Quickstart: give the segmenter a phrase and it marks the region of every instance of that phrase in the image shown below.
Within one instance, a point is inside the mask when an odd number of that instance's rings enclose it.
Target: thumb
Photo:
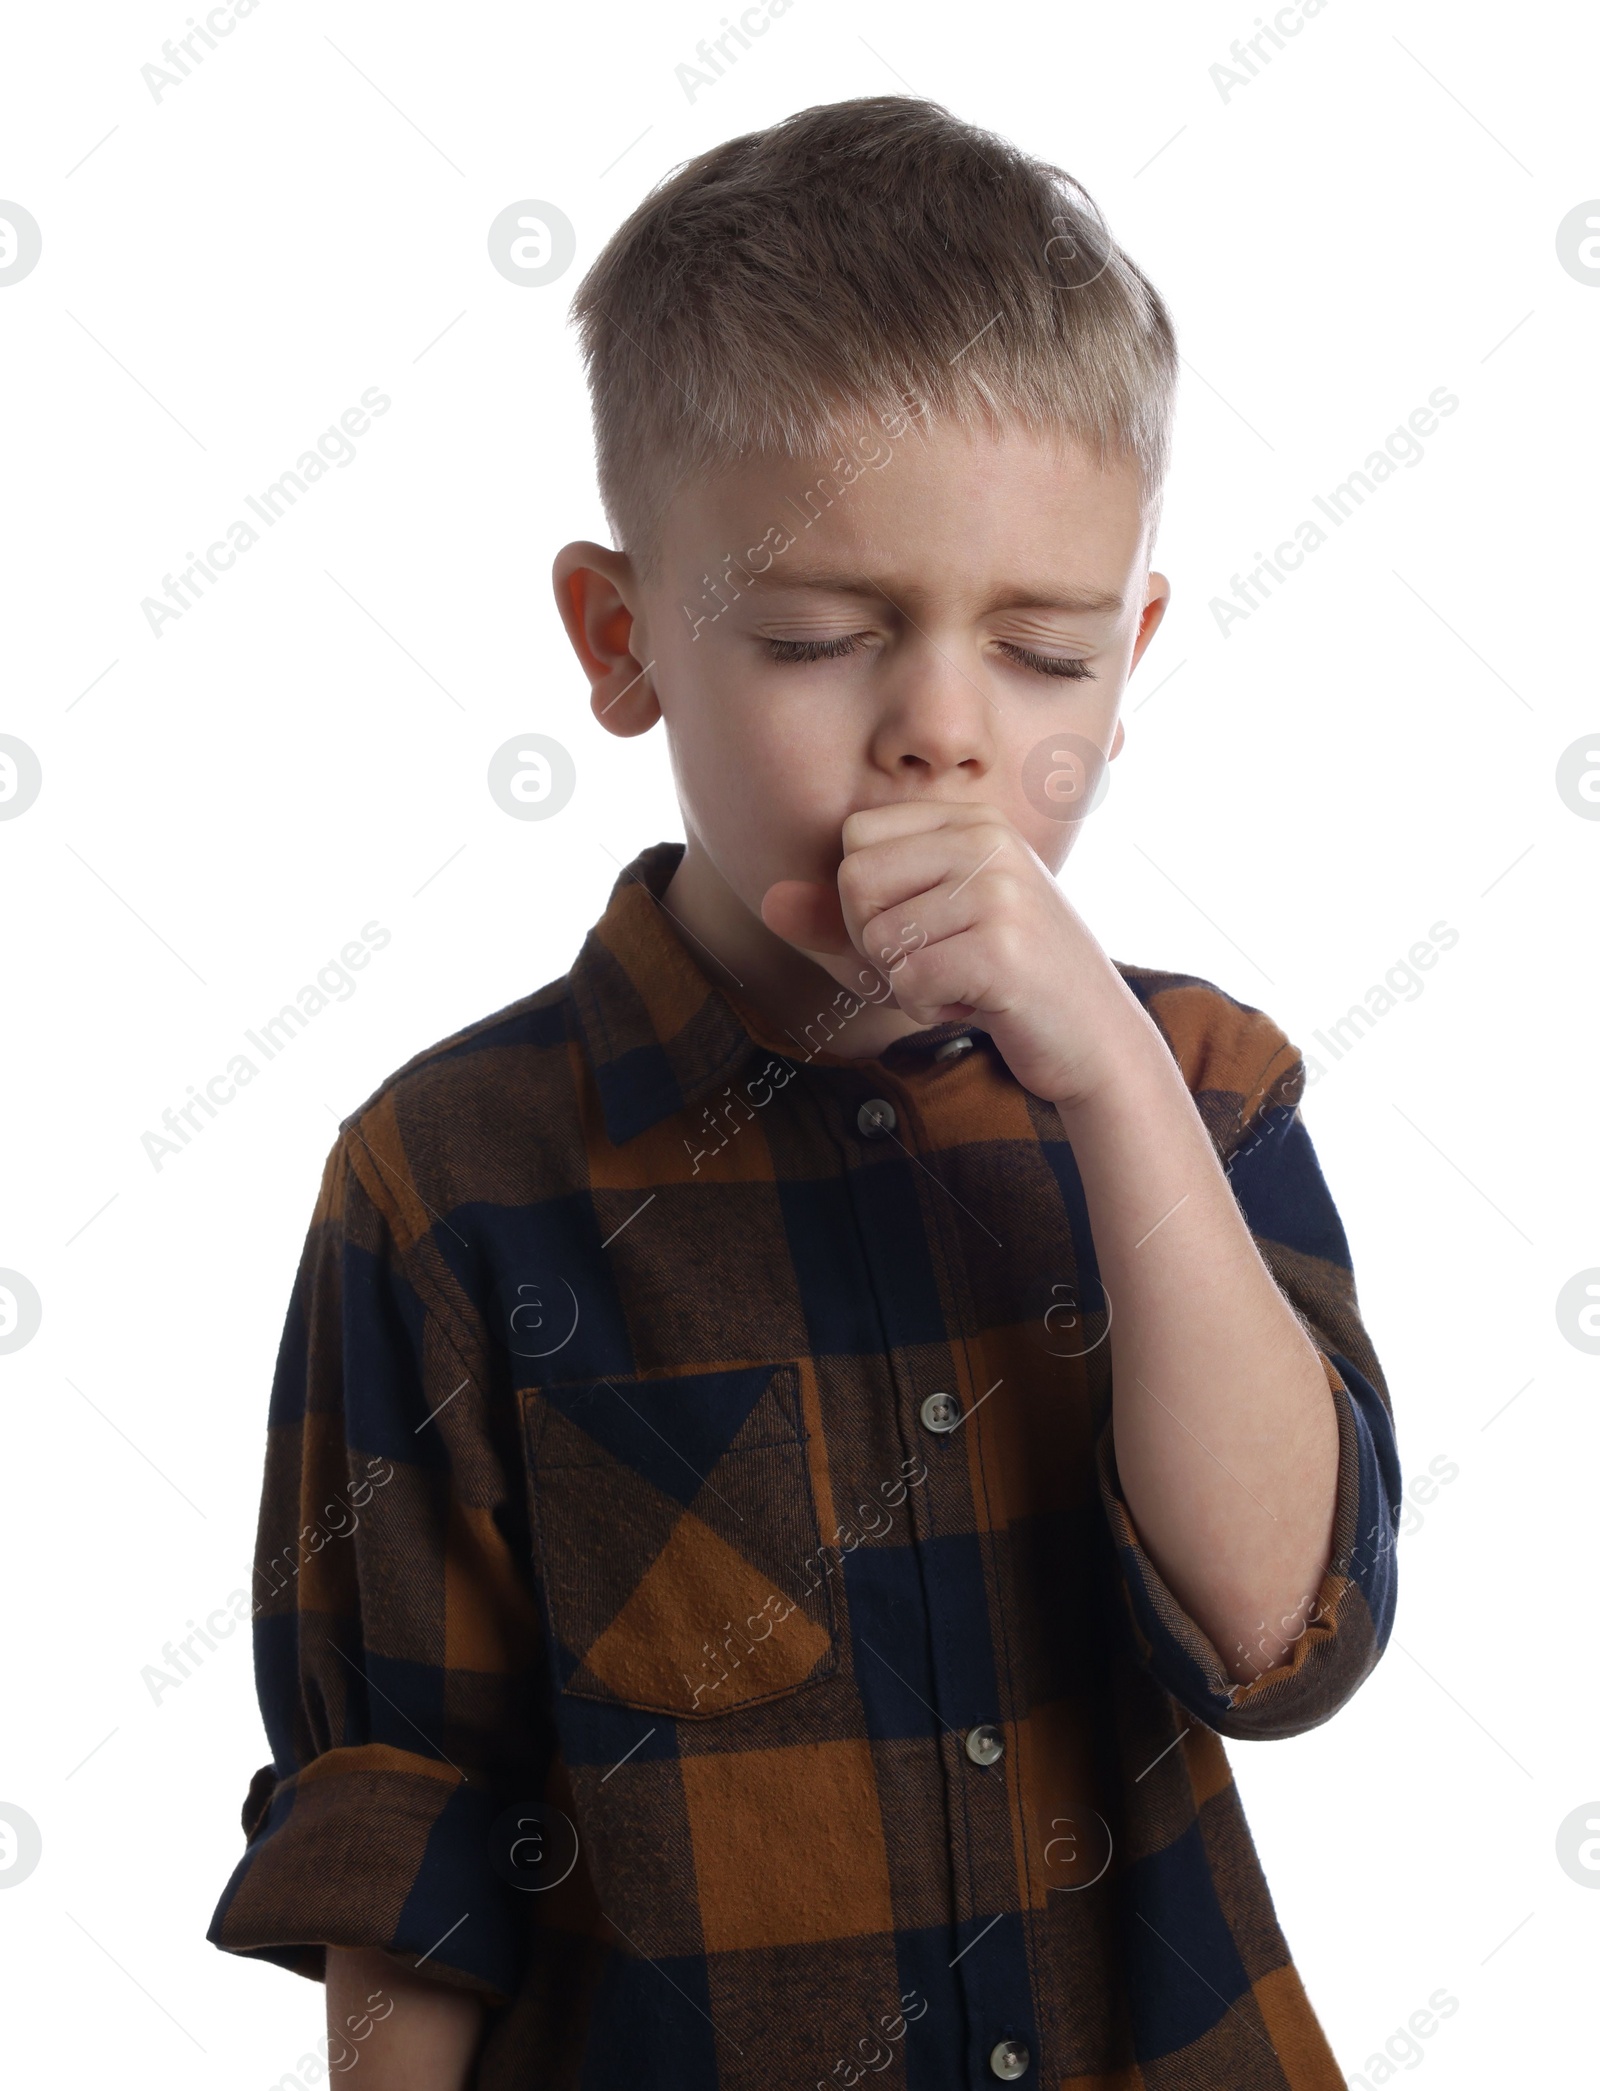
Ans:
[[[781,880],[769,887],[761,902],[761,917],[765,925],[781,938],[806,952],[835,955],[854,954],[854,947],[847,932],[836,886],[829,884],[804,880]]]

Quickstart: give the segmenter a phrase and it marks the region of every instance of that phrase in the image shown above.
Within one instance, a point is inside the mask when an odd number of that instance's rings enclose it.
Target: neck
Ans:
[[[894,1039],[922,1029],[884,995],[881,975],[856,1014],[840,1030],[836,998],[842,985],[860,1000],[865,961],[858,956],[812,956],[777,936],[731,888],[693,835],[662,899],[673,928],[712,984],[733,990],[778,1029],[801,1041],[818,1037],[818,1017],[829,1011],[838,1036],[827,1050],[843,1059],[874,1058]]]

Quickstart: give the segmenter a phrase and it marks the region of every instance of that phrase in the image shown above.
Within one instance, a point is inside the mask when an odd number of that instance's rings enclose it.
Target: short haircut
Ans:
[[[1111,238],[1089,194],[1070,176],[923,99],[881,95],[816,106],[699,154],[664,179],[614,232],[573,297],[592,401],[600,496],[618,545],[648,577],[658,565],[661,526],[673,496],[687,480],[711,477],[754,452],[810,458],[827,453],[866,417],[903,428],[908,413],[996,430],[1008,423],[1083,441],[1103,467],[1109,455],[1135,463],[1147,527],[1153,537],[1169,453],[1178,359],[1171,317],[1156,290]]]

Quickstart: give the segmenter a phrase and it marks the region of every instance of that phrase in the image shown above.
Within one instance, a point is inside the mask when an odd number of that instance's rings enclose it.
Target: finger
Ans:
[[[862,951],[875,959],[881,955],[875,946],[896,936],[900,923],[891,923],[891,938],[868,934],[880,918],[898,913],[914,917],[919,906],[938,890],[963,899],[969,907],[993,889],[983,876],[992,869],[1017,868],[1019,850],[1027,847],[1008,824],[998,821],[967,824],[957,832],[943,827],[875,842],[847,854],[839,869],[838,882],[845,923]]]
[[[983,954],[970,934],[960,934],[913,952],[893,975],[895,1000],[901,1009],[921,1026],[969,1018],[983,1005],[987,987],[987,969]]]
[[[850,813],[843,824],[842,841],[846,853],[879,841],[949,827],[965,826],[982,819],[1004,820],[998,809],[989,805],[920,798],[899,801]]]
[[[908,955],[973,928],[984,914],[983,894],[976,883],[959,883],[953,877],[863,921],[856,940],[866,958],[892,979],[898,979]]]

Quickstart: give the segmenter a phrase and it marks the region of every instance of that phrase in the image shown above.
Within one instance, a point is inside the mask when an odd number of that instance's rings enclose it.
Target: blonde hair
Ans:
[[[600,496],[618,544],[647,575],[656,567],[665,512],[684,481],[724,471],[752,452],[814,458],[865,416],[904,427],[910,401],[926,427],[943,416],[964,427],[1010,423],[1086,443],[1103,467],[1109,454],[1134,461],[1152,536],[1169,454],[1178,357],[1171,318],[1157,291],[1110,237],[1091,198],[1074,178],[926,100],[882,95],[817,106],[706,151],[665,177],[612,235],[572,300],[591,392]]]

